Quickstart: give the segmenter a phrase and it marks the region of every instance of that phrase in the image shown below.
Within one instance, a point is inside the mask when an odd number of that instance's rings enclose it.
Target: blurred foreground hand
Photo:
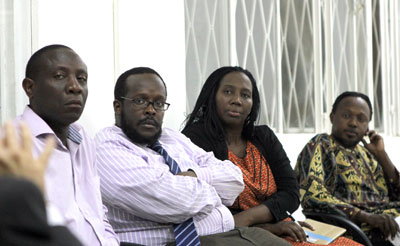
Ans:
[[[20,122],[19,129],[20,127],[20,141],[19,141],[14,127],[11,122],[6,122],[2,129],[3,133],[0,140],[0,175],[9,175],[26,179],[32,182],[38,186],[40,190],[44,193],[45,189],[44,174],[47,166],[48,160],[55,146],[55,139],[52,137],[47,138],[42,153],[36,158],[33,157],[32,152],[32,138],[31,133],[26,123]]]

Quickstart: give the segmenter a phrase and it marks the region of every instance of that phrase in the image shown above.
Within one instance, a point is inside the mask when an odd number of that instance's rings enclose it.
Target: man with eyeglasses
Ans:
[[[102,130],[96,135],[97,147],[97,163],[101,179],[101,187],[104,203],[108,208],[108,218],[123,245],[201,245],[262,245],[287,245],[288,243],[266,231],[255,227],[234,229],[234,218],[226,206],[231,205],[244,188],[241,170],[229,161],[221,161],[195,145],[180,132],[167,128],[162,128],[163,115],[170,105],[166,103],[167,93],[166,86],[160,75],[151,68],[137,67],[124,72],[117,80],[114,92],[114,108],[116,124]]]

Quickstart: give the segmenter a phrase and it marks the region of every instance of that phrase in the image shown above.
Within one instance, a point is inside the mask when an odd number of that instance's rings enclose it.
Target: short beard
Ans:
[[[358,145],[356,144],[359,144],[361,140],[362,139],[351,141],[346,141],[333,135],[334,139],[342,146],[347,149],[352,149]]]
[[[342,145],[344,146],[344,147],[348,149],[352,149],[356,147],[361,141],[361,140],[359,141],[348,142]]]
[[[154,143],[160,138],[162,130],[161,129],[154,135],[150,137],[146,137],[142,135],[131,126],[124,116],[123,112],[121,115],[121,128],[122,130],[129,139],[133,142],[139,144],[143,144],[150,145]]]

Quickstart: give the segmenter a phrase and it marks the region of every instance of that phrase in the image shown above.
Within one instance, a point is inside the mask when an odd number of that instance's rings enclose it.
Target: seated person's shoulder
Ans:
[[[331,148],[331,143],[330,136],[325,133],[321,133],[323,134],[318,134],[311,138],[306,144],[302,150],[299,155],[299,157],[310,156],[311,156],[315,155],[315,152],[318,147],[322,153],[322,154],[326,154],[327,150]],[[299,164],[299,160],[297,164],[298,166]]]
[[[330,135],[329,135],[326,133],[319,133],[321,134],[317,134],[312,138],[311,138],[310,142],[325,142],[330,141]]]
[[[144,146],[141,146],[132,142],[123,132],[122,129],[116,126],[107,127],[102,129],[96,134],[94,139],[96,148],[96,156],[102,156],[111,154],[114,155],[118,155],[123,153],[131,155],[140,156],[145,152]]]
[[[129,138],[123,133],[122,129],[114,125],[114,126],[107,127],[100,130],[95,136],[95,140],[97,145],[99,145],[108,142],[122,142],[126,141],[130,142]]]
[[[269,126],[265,125],[258,125],[254,126],[254,129],[255,133],[262,133],[269,132],[273,132],[273,131]]]
[[[191,142],[190,141],[184,134],[176,130],[167,127],[163,127],[165,128],[162,128],[162,133],[160,139],[160,141],[165,143],[168,144],[184,144],[186,145]]]
[[[331,146],[331,136],[325,133],[320,133],[322,134],[317,134],[308,141],[306,145],[306,148],[314,148],[318,146],[324,147],[328,147]]]
[[[182,133],[178,131],[168,127],[162,127],[162,133],[163,135],[167,134],[165,135],[170,135],[174,136],[175,135],[180,136],[184,135]]]
[[[254,132],[253,137],[262,141],[266,139],[268,139],[272,137],[276,136],[276,135],[272,129],[269,126],[265,125],[256,125],[254,128]]]

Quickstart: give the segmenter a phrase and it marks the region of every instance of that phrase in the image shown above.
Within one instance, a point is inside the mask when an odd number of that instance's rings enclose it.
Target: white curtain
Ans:
[[[31,54],[31,46],[32,42],[31,35],[31,0],[16,1],[12,0],[0,0],[0,122],[2,123],[6,120],[13,119],[16,115],[21,113],[28,100],[23,91],[22,86],[22,79],[24,78],[25,66]]]

